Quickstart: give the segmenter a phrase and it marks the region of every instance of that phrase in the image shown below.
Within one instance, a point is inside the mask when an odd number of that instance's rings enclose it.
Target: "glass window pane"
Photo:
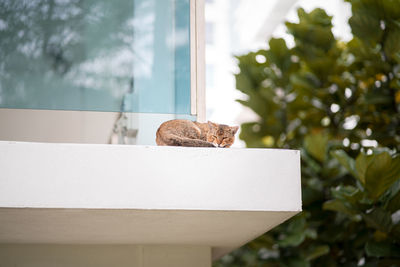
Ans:
[[[190,19],[190,0],[18,0],[0,0],[0,108],[58,109],[67,110],[120,111],[183,114],[190,114],[190,43],[189,39]]]
[[[215,39],[214,34],[215,36],[215,24],[212,22],[206,22],[205,26],[205,30],[206,44],[210,44],[210,45],[214,44],[215,40],[213,39]]]

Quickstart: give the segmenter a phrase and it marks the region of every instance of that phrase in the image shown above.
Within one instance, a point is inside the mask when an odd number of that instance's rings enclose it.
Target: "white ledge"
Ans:
[[[299,151],[268,149],[232,149],[99,145],[56,144],[8,142],[2,141],[0,145],[0,243],[103,244],[163,244],[212,246],[214,259],[250,241],[301,210],[300,159]]]

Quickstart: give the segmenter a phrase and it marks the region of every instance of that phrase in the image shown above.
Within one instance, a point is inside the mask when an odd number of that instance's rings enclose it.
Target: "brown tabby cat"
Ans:
[[[156,144],[162,146],[175,146],[198,147],[219,147],[228,148],[233,144],[237,130],[238,131],[238,126],[231,127],[226,125],[209,122],[205,123],[193,122],[189,120],[180,120],[172,120],[162,123],[158,129],[156,135]]]

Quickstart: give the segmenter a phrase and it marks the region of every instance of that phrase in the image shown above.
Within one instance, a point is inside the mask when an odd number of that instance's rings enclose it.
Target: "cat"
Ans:
[[[156,143],[160,146],[174,146],[197,147],[217,147],[228,148],[234,143],[235,135],[239,128],[238,126],[230,126],[222,124],[217,124],[209,121],[206,123],[195,122],[188,120],[175,119],[177,120],[173,120],[167,121],[161,124],[156,133]]]

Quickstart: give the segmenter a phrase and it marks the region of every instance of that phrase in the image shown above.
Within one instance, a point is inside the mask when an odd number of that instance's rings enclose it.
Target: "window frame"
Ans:
[[[205,16],[204,12],[205,8],[205,0],[190,0],[190,35],[191,69],[191,115],[197,116],[197,121],[201,122],[205,122],[206,118],[206,106],[205,102],[206,98],[205,93]]]

